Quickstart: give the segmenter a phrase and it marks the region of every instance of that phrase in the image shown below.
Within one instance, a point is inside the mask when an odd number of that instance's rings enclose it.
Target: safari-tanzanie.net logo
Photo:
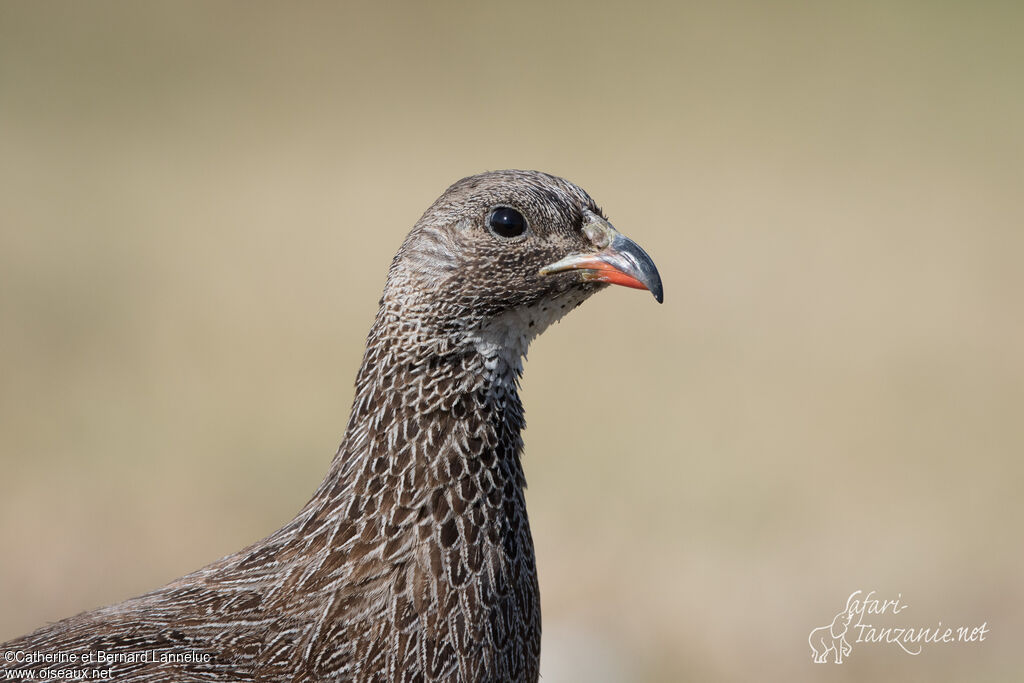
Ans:
[[[979,625],[946,626],[940,621],[934,626],[907,625],[902,614],[909,606],[899,593],[895,599],[884,599],[877,597],[875,590],[865,594],[861,589],[850,594],[843,609],[837,613],[830,623],[812,630],[808,639],[814,663],[841,663],[853,653],[853,645],[862,644],[896,646],[911,655],[919,655],[925,647],[936,644],[973,643],[983,642],[989,632],[987,621]]]

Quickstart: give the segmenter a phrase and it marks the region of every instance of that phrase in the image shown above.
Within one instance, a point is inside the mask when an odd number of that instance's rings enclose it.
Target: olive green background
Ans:
[[[355,373],[390,258],[420,213],[454,180],[489,168],[534,168],[565,176],[587,189],[620,229],[646,248],[662,271],[666,300],[620,288],[600,294],[534,343],[524,379],[527,490],[544,602],[544,681],[1010,681],[1024,677],[1019,644],[1024,632],[1024,304],[1024,5],[1012,2],[749,3],[697,4],[2,2],[0,21],[0,642],[72,613],[143,592],[266,535],[297,511],[325,473],[346,421]],[[985,643],[932,645],[914,658],[889,645],[855,644],[846,664],[814,665],[806,639],[811,629],[828,623],[857,589],[903,600],[910,608],[884,623],[913,626],[989,624]]]

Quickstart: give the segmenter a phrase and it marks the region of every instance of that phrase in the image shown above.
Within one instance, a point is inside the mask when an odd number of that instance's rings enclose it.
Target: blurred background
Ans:
[[[962,681],[1020,681],[1019,640],[1024,634],[1024,304],[1024,8],[1013,2],[740,3],[509,3],[2,3],[0,16],[0,642],[79,611],[141,593],[256,540],[291,518],[324,476],[347,419],[355,373],[391,256],[420,214],[453,180],[490,168],[534,168],[565,176],[587,189],[621,230],[645,246],[662,270],[667,302],[625,288],[603,293],[535,342],[524,378],[528,491],[544,607],[544,681]],[[857,644],[843,666],[812,664],[807,634],[833,619],[856,589],[902,598],[908,609],[884,623],[913,626],[989,624],[985,643],[931,645],[915,658],[892,646]]]

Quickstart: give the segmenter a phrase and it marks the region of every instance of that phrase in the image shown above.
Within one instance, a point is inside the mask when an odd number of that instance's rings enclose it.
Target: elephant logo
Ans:
[[[814,663],[826,663],[830,652],[832,653],[836,664],[842,664],[843,658],[850,655],[852,647],[846,639],[846,634],[854,615],[854,611],[851,606],[855,592],[848,600],[845,609],[838,613],[829,625],[818,627],[811,631],[808,639]]]

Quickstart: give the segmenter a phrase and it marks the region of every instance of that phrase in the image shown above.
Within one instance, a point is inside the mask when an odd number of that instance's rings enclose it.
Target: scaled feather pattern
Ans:
[[[498,171],[465,178],[448,189],[417,222],[393,260],[358,375],[353,406],[342,443],[322,484],[292,521],[259,542],[147,594],[60,621],[0,646],[0,670],[5,672],[74,669],[103,671],[108,680],[150,683],[170,681],[339,681],[536,682],[539,676],[541,613],[534,549],[525,507],[522,451],[523,407],[517,394],[523,359],[532,338],[608,283],[601,275],[610,235],[620,237],[585,191],[561,178],[533,171]],[[9,652],[77,654],[77,662],[2,661]],[[622,277],[637,278],[661,300],[661,285],[650,259]],[[583,263],[539,272],[568,258]]]

